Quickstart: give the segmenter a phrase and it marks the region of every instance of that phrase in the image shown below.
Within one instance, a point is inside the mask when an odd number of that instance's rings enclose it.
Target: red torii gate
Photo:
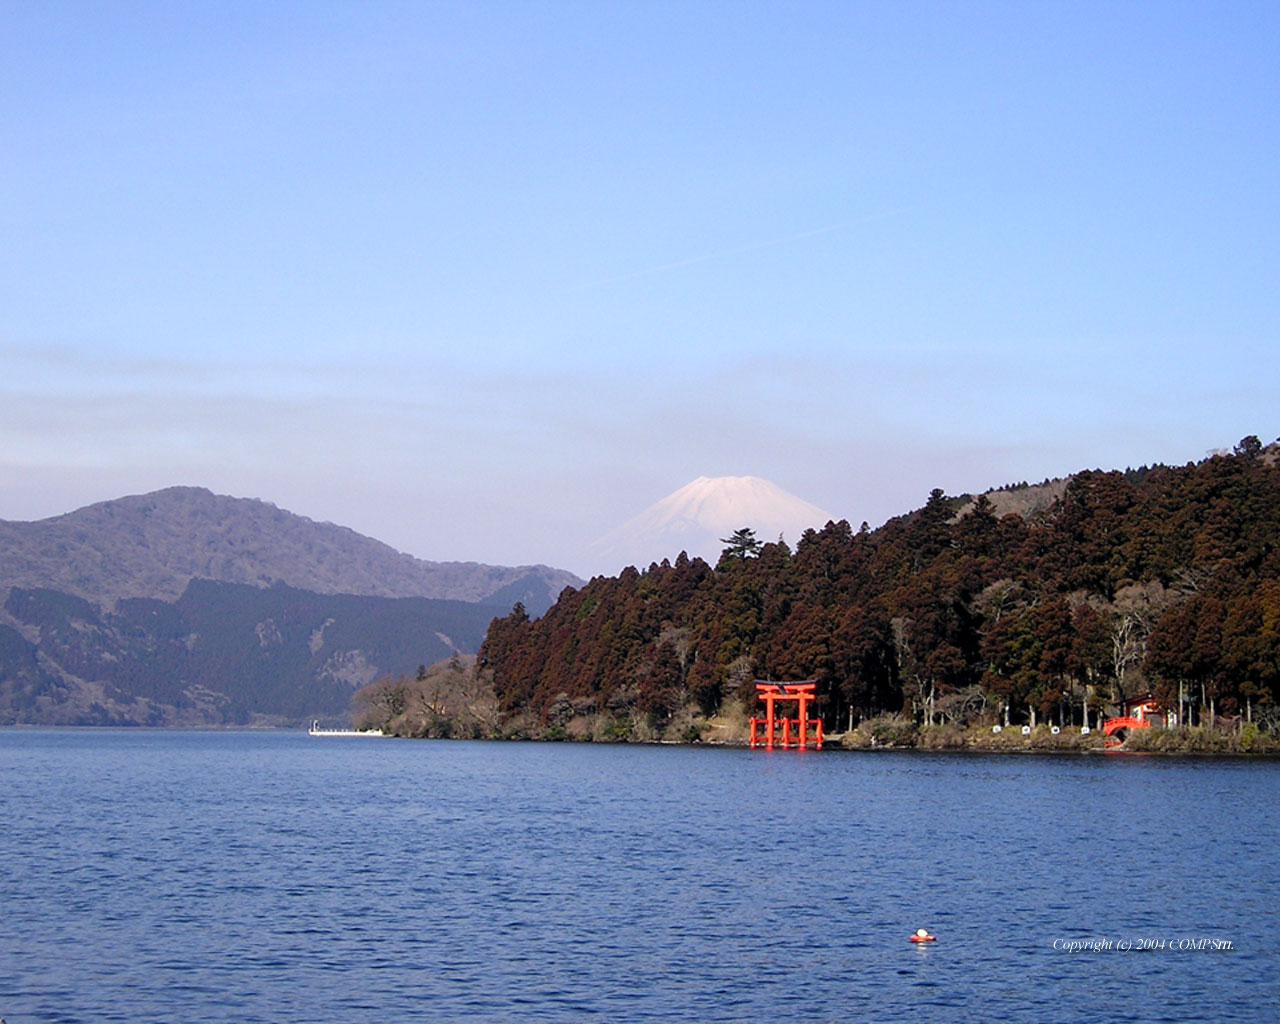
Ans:
[[[795,746],[803,749],[808,745],[809,726],[814,726],[815,749],[821,749],[823,741],[821,718],[808,718],[807,704],[816,698],[816,681],[785,683],[758,681],[755,683],[759,699],[765,700],[766,714],[763,720],[754,716],[750,718],[750,747],[754,748],[759,744],[758,727],[763,726],[763,741],[766,749],[773,749],[776,740],[784,750],[792,745],[791,724],[796,726]],[[798,706],[796,718],[775,717],[775,702],[796,700]],[[780,724],[781,728],[780,737],[777,730]]]

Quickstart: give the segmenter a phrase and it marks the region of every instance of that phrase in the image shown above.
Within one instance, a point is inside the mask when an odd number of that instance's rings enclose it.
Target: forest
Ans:
[[[673,722],[710,719],[728,707],[752,708],[755,680],[817,680],[824,727],[835,733],[890,714],[918,726],[1094,725],[1128,698],[1152,692],[1181,724],[1234,723],[1267,733],[1280,732],[1280,445],[1264,445],[1253,435],[1226,452],[1187,465],[1075,473],[1051,504],[1030,515],[997,515],[991,499],[932,492],[923,506],[874,530],[840,521],[804,533],[795,544],[761,542],[746,527],[728,539],[716,566],[685,555],[565,590],[548,613],[535,621],[520,607],[491,623],[477,662],[490,675],[499,713],[554,730],[575,719],[644,724],[658,735]]]

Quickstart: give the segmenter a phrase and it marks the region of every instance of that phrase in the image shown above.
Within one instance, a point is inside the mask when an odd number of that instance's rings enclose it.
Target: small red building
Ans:
[[[1122,715],[1132,717],[1149,725],[1152,721],[1159,721],[1161,717],[1161,711],[1159,703],[1150,692],[1140,696],[1129,699],[1122,702]]]

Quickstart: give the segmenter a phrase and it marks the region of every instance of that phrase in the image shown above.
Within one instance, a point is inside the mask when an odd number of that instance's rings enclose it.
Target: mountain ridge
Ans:
[[[98,502],[61,515],[33,521],[0,520],[0,587],[48,587],[106,606],[127,598],[178,599],[193,578],[264,587],[279,583],[316,593],[382,597],[414,597],[481,602],[502,590],[520,585],[528,592],[533,578],[545,589],[548,606],[565,586],[580,586],[582,581],[567,571],[541,565],[509,567],[472,562],[433,562],[416,558],[344,526],[312,520],[262,500],[219,495],[203,487],[180,486]]]

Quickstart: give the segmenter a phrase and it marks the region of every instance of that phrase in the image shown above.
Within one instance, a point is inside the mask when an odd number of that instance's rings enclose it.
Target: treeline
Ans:
[[[533,621],[519,608],[492,623],[480,652],[502,712],[554,724],[575,716],[634,717],[658,727],[691,709],[710,717],[730,700],[752,707],[755,679],[817,679],[825,725],[834,732],[886,713],[902,712],[918,723],[1096,724],[1099,712],[1151,690],[1188,725],[1234,715],[1275,729],[1280,693],[1280,450],[1249,437],[1229,453],[1180,467],[1152,466],[1137,472],[1082,472],[1070,478],[1060,499],[1034,516],[997,515],[988,499],[950,499],[936,489],[921,509],[872,531],[843,521],[803,534],[793,550],[783,543],[760,544],[741,530],[715,566],[684,556],[566,591],[546,616]]]

